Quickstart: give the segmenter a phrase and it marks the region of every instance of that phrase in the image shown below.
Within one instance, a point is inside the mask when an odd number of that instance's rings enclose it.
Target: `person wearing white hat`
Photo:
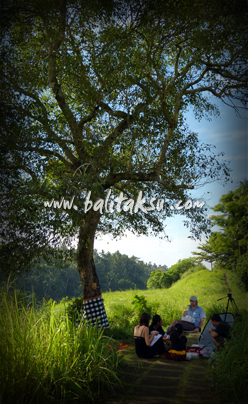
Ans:
[[[203,309],[199,306],[198,305],[197,297],[195,296],[191,296],[189,300],[190,300],[190,305],[188,305],[188,309],[184,310],[182,313],[182,319],[177,319],[172,322],[169,326],[166,331],[166,332],[169,336],[174,329],[176,323],[178,323],[182,324],[183,328],[185,331],[189,331],[196,332],[200,330],[206,318],[206,315]]]

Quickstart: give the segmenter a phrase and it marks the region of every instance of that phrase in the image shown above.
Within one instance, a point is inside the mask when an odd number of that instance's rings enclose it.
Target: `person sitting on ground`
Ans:
[[[214,314],[210,316],[210,319],[212,324],[215,328],[214,330],[210,328],[207,332],[211,333],[212,340],[215,346],[218,348],[222,347],[224,344],[225,339],[230,339],[231,337],[230,333],[231,329],[231,325],[226,322],[221,320],[221,318],[218,314]]]
[[[190,304],[187,309],[182,312],[183,316],[187,316],[187,320],[181,320],[177,319],[173,321],[167,329],[166,332],[169,336],[170,335],[174,328],[176,323],[180,323],[185,331],[190,331],[195,332],[200,331],[206,317],[204,310],[199,306],[198,305],[197,297],[195,296],[191,296],[189,300],[190,300]]]
[[[177,361],[182,361],[186,360],[187,339],[188,338],[183,335],[183,327],[180,323],[176,323],[174,329],[171,334],[170,339],[168,342],[170,346],[170,349],[164,353],[165,358]]]
[[[150,315],[146,313],[143,313],[140,318],[139,325],[134,327],[134,336],[135,348],[137,356],[141,358],[151,359],[156,355],[161,355],[165,352],[165,348],[163,340],[161,337],[153,344],[152,343],[154,337],[160,333],[157,331],[149,335],[149,329]]]
[[[158,315],[157,314],[153,316],[152,322],[150,326],[149,327],[149,332],[150,334],[154,332],[154,331],[158,331],[158,333],[162,335],[164,342],[166,339],[167,334],[165,332],[162,327],[162,322],[163,324],[162,318]]]

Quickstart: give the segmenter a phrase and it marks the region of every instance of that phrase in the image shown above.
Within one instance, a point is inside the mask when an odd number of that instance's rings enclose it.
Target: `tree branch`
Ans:
[[[193,189],[193,185],[180,184],[178,185],[172,184],[168,181],[164,181],[160,179],[157,175],[155,171],[148,173],[136,172],[138,173],[132,172],[127,172],[112,174],[110,178],[103,184],[104,189],[110,188],[111,186],[115,186],[116,188],[116,183],[126,180],[126,181],[143,182],[156,182],[162,185],[167,189],[169,190],[184,189]]]
[[[36,185],[36,188],[34,192],[33,193],[30,189],[29,192],[29,194],[39,194],[40,196],[49,197],[49,194],[43,190],[40,189],[40,185],[38,179],[36,175],[31,169],[26,166],[21,164],[12,165],[1,164],[1,169],[19,170],[23,170],[24,171],[30,175],[33,181]]]
[[[224,86],[218,93],[216,90],[209,86],[203,86],[190,90],[188,90],[184,93],[187,94],[192,94],[201,92],[205,91],[209,91],[210,92],[217,97],[220,98],[224,95],[228,95],[226,93],[227,88],[228,90],[242,88],[244,87],[244,84],[239,84],[241,85],[233,84],[235,85],[230,85]]]
[[[64,116],[67,121],[71,131],[75,144],[78,154],[82,157],[89,157],[87,152],[82,142],[79,138],[80,132],[80,128],[75,117],[72,112],[66,100],[60,84],[58,83],[56,73],[57,64],[56,62],[57,52],[60,46],[63,41],[65,36],[66,22],[66,0],[61,0],[61,12],[59,20],[59,27],[56,40],[52,43],[49,37],[48,31],[45,26],[45,28],[48,50],[48,83],[54,94],[56,100]],[[43,22],[46,24],[46,21]]]
[[[21,147],[20,150],[23,151],[34,151],[39,153],[40,155],[45,156],[52,156],[56,157],[62,162],[69,168],[74,172],[74,169],[73,165],[69,162],[62,156],[57,152],[42,148],[34,147],[30,146],[27,148]],[[16,148],[17,150],[19,149],[17,148]],[[78,161],[77,162],[78,164]]]
[[[5,77],[12,84],[13,88],[22,94],[27,96],[35,100],[37,105],[41,108],[43,113],[43,117],[37,116],[32,114],[26,109],[22,107],[18,107],[23,111],[24,115],[28,116],[42,124],[44,129],[51,138],[56,142],[57,142],[64,152],[67,157],[73,164],[77,164],[78,160],[77,159],[73,154],[70,149],[66,146],[65,142],[68,142],[64,139],[62,139],[58,136],[55,133],[51,128],[49,124],[48,116],[46,107],[35,93],[32,93],[24,89],[17,84],[15,80],[11,79],[10,79],[5,75],[3,74]],[[46,141],[50,142],[49,140]]]
[[[119,118],[126,119],[128,116],[128,114],[122,111],[114,111],[105,103],[101,101],[99,104],[106,112],[108,112],[109,115]]]
[[[123,133],[136,118],[142,110],[143,109],[148,106],[147,102],[143,102],[136,105],[134,112],[130,115],[126,114],[126,116],[117,126],[107,137],[102,144],[98,147],[98,151],[95,155],[95,159],[93,160],[97,161],[104,153],[108,148],[115,140],[119,135]]]

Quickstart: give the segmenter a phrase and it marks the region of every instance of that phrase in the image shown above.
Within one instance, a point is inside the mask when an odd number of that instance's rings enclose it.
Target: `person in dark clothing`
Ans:
[[[177,361],[182,361],[186,360],[187,339],[188,338],[183,335],[183,328],[182,324],[178,323],[174,325],[176,326],[175,327],[171,334],[170,339],[168,342],[170,346],[170,350],[169,351],[165,351],[164,355],[166,359],[171,359]]]
[[[157,314],[153,316],[152,322],[150,326],[149,327],[149,332],[151,333],[153,331],[157,331],[160,333],[158,334],[164,335],[165,333],[165,332],[162,327],[162,318],[158,315]]]
[[[215,329],[211,329],[211,328],[208,330],[211,335],[212,339],[213,342],[216,347],[219,348],[224,344],[225,339],[230,339],[231,335],[230,336],[231,326],[226,322],[222,321],[220,316],[217,314],[212,314],[210,318],[212,324]]]
[[[158,333],[162,335],[164,341],[168,340],[166,339],[167,335],[162,327],[162,322],[163,324],[162,318],[158,315],[157,314],[153,316],[152,322],[150,326],[149,327],[149,332],[150,334],[154,332],[154,331],[158,331]]]
[[[159,331],[155,331],[149,335],[149,327],[150,315],[146,313],[143,313],[140,318],[140,324],[134,327],[134,336],[135,348],[137,356],[141,358],[151,359],[156,355],[161,355],[165,352],[165,348],[163,340],[161,337],[154,343],[154,338],[157,339],[157,335],[159,335]]]

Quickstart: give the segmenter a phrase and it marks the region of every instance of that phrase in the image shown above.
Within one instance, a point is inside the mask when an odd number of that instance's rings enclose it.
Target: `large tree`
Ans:
[[[4,199],[5,223],[14,225],[13,206],[28,217],[31,224],[37,222],[35,250],[39,251],[44,243],[44,238],[66,241],[71,236],[78,235],[77,263],[84,290],[84,300],[102,295],[93,259],[94,240],[98,232],[111,233],[114,237],[123,233],[126,228],[141,234],[164,232],[164,219],[176,213],[185,215],[186,222],[195,238],[208,229],[208,220],[203,209],[190,207],[194,197],[189,193],[207,182],[228,177],[228,171],[223,161],[213,153],[210,146],[201,144],[196,134],[191,132],[186,123],[185,114],[189,108],[193,108],[196,119],[219,112],[213,103],[215,97],[235,106],[246,104],[247,70],[247,13],[246,2],[240,1],[209,2],[180,0],[176,1],[128,1],[96,2],[92,5],[82,0],[62,0],[48,1],[34,0],[25,2],[15,1],[2,8],[3,28],[1,75],[2,107],[1,125],[4,136],[4,155],[0,164],[5,171],[5,189],[9,189],[7,178],[18,176],[18,184],[11,184],[11,191]],[[16,234],[22,241],[30,232],[26,221]],[[172,209],[178,199],[182,201],[179,209]],[[91,315],[86,309],[89,300],[85,300],[85,314],[88,319]]]

